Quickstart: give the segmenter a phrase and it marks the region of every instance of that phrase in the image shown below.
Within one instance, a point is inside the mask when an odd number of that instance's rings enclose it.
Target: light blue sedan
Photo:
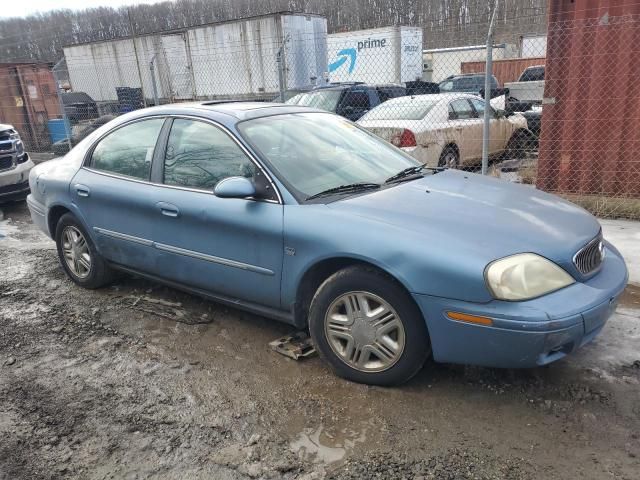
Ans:
[[[30,174],[29,208],[34,222],[56,242],[60,262],[70,279],[82,287],[97,288],[109,282],[116,270],[134,273],[227,304],[308,329],[321,355],[339,375],[354,381],[382,385],[398,384],[412,378],[431,354],[435,361],[499,367],[534,367],[556,361],[593,339],[601,330],[627,283],[627,269],[619,252],[603,239],[598,221],[582,209],[559,198],[531,188],[456,170],[431,170],[398,149],[341,117],[307,108],[274,104],[206,102],[150,108],[123,115],[94,132],[63,158],[38,165]]]

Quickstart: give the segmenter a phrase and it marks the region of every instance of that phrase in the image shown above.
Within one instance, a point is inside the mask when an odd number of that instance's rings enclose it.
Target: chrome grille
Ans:
[[[0,157],[0,170],[4,170],[9,169],[13,167],[13,157],[11,156],[2,156],[4,157]]]
[[[600,266],[604,257],[604,247],[601,233],[596,238],[591,241],[584,247],[576,253],[573,260],[574,264],[580,273],[584,275],[587,275],[597,270]]]

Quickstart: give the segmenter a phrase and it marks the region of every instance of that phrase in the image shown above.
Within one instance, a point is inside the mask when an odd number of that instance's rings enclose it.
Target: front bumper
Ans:
[[[435,361],[503,368],[526,368],[544,365],[562,358],[595,338],[616,308],[617,302],[627,283],[628,275],[624,260],[615,248],[607,244],[606,256],[600,272],[584,283],[577,283],[558,291],[533,300],[522,302],[508,302],[495,300],[484,304],[479,304],[417,294],[413,295],[425,318],[429,332]],[[460,322],[445,316],[450,311],[491,318],[494,323],[490,326]]]
[[[8,170],[0,171],[0,202],[18,199],[24,199],[29,192],[29,185],[28,180],[30,171],[34,166],[33,162],[30,159],[25,162],[18,165]]]

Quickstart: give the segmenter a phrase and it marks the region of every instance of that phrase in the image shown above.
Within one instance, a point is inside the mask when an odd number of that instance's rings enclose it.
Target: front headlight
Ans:
[[[488,265],[485,272],[485,276],[488,288],[496,299],[513,301],[531,299],[557,290],[574,283],[574,279],[564,270],[557,265],[543,257],[532,253],[523,253],[497,260]]]

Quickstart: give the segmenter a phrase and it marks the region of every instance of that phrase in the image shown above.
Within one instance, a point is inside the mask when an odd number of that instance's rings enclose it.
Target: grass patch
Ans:
[[[635,220],[640,220],[640,198],[620,197],[612,197],[601,195],[572,194],[556,192],[556,194],[584,208],[595,216],[602,218],[621,218]]]

